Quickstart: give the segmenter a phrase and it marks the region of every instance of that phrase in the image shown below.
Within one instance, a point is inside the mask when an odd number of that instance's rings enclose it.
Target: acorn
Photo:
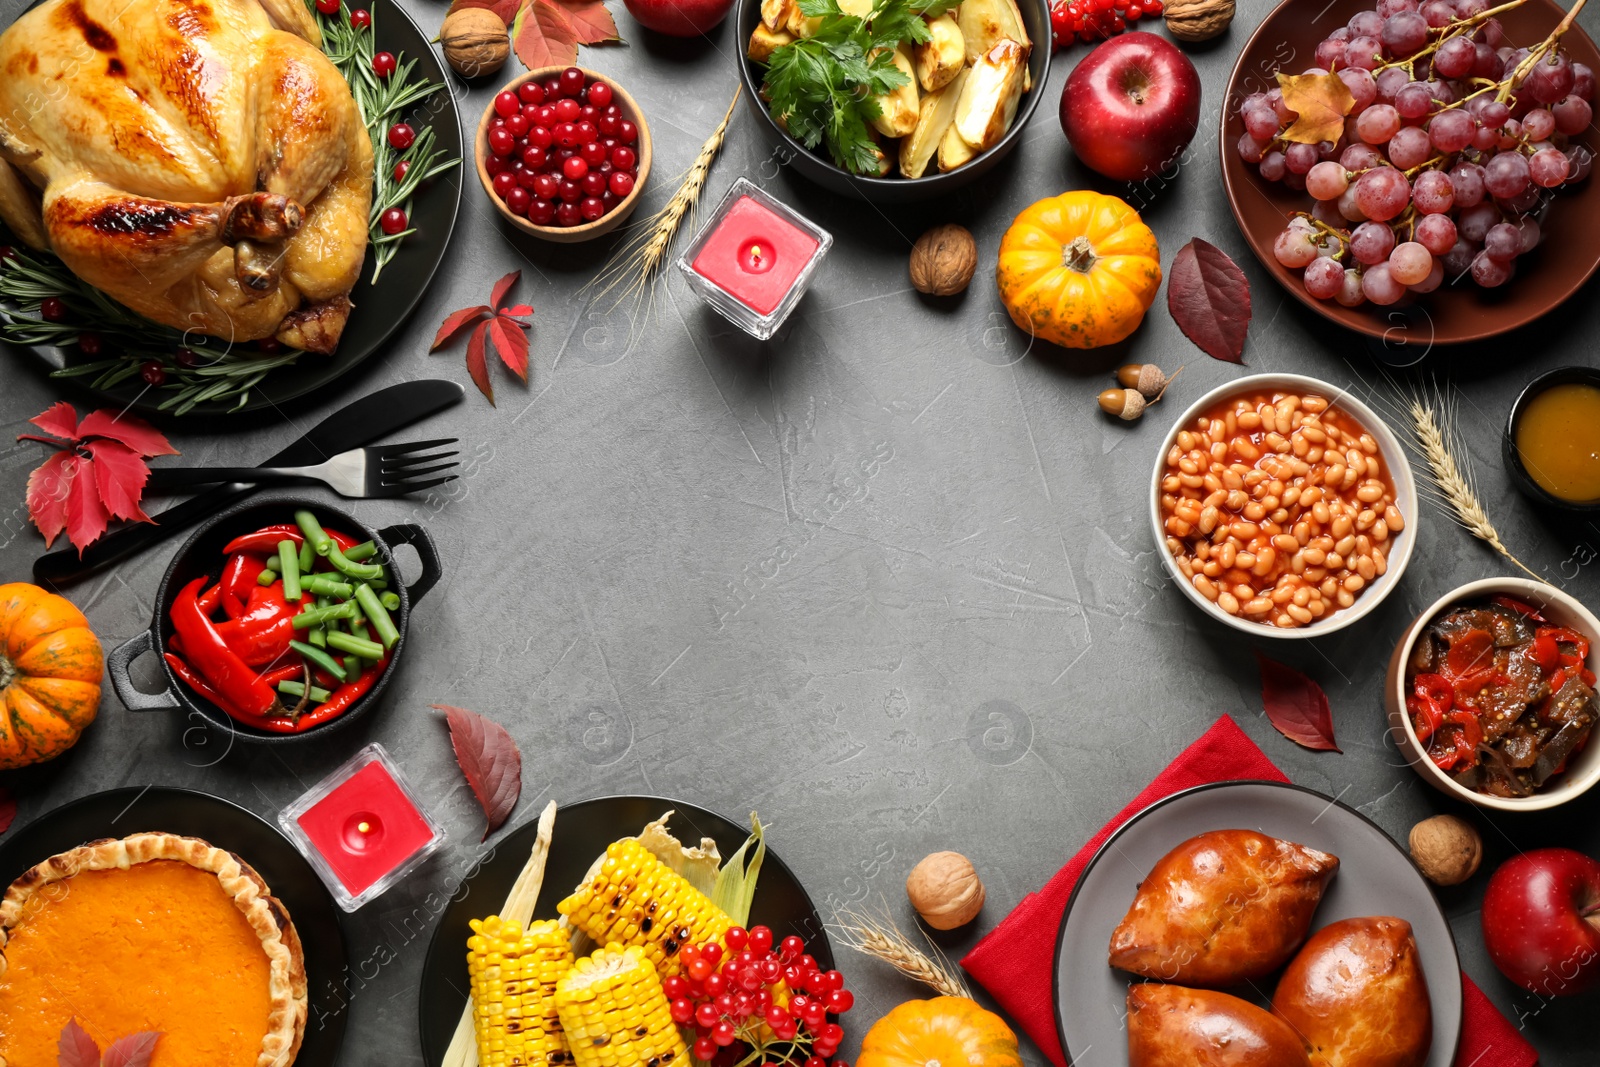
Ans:
[[[1119,368],[1116,374],[1117,381],[1125,389],[1135,389],[1147,399],[1153,401],[1161,395],[1176,375],[1171,378],[1167,377],[1159,367],[1153,364],[1128,364]]]
[[[1132,421],[1139,418],[1148,404],[1146,397],[1136,388],[1116,388],[1102,391],[1098,397],[1098,404],[1103,411],[1127,421]]]

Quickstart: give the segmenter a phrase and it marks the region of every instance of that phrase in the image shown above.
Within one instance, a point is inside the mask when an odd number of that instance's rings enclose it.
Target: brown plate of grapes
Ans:
[[[1233,213],[1249,245],[1275,279],[1306,305],[1334,322],[1391,344],[1427,345],[1479,340],[1521,327],[1554,309],[1579,289],[1600,264],[1600,191],[1590,175],[1600,138],[1590,126],[1599,52],[1578,25],[1569,25],[1553,48],[1540,52],[1567,13],[1552,0],[1525,0],[1513,7],[1476,0],[1341,0],[1314,11],[1324,0],[1285,0],[1262,22],[1243,49],[1230,77],[1221,132],[1222,174]],[[1297,117],[1284,106],[1276,76],[1333,72],[1352,103],[1338,143],[1300,144],[1281,138]]]

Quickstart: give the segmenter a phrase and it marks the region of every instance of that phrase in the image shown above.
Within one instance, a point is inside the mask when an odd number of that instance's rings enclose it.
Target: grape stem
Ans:
[[[1552,51],[1574,22],[1587,0],[1576,0],[1572,7],[1558,25],[1543,42],[1531,49],[1529,54],[1502,83],[1496,98],[1500,103],[1506,103],[1522,82],[1532,71],[1536,65]]]
[[[1464,34],[1483,22],[1501,13],[1520,7],[1527,0],[1510,0],[1505,3],[1465,19],[1453,20],[1445,26],[1428,29],[1430,33],[1440,33],[1439,38],[1409,57],[1380,64],[1373,73],[1397,67],[1403,67],[1414,76],[1414,64],[1416,60],[1435,53],[1445,41]]]
[[[1346,252],[1349,247],[1349,241],[1345,234],[1341,231],[1316,218],[1305,212],[1295,212],[1297,216],[1303,218],[1312,225],[1315,231],[1338,241]],[[1341,250],[1340,257],[1345,253]]]

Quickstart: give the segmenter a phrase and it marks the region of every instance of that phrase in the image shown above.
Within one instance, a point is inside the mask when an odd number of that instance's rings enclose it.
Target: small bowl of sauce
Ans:
[[[1566,367],[1542,375],[1527,386],[1510,411],[1503,447],[1506,466],[1518,488],[1535,500],[1566,510],[1600,512],[1600,370],[1586,367]]]

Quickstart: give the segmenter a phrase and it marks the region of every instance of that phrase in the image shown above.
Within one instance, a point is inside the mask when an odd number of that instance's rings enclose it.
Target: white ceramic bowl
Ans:
[[[1571,628],[1590,638],[1592,643],[1600,638],[1600,620],[1573,597],[1549,585],[1524,578],[1504,577],[1476,581],[1462,586],[1441,597],[1416,618],[1397,645],[1389,663],[1385,685],[1385,702],[1393,738],[1402,754],[1422,778],[1441,791],[1480,807],[1515,812],[1539,811],[1561,805],[1588,791],[1600,778],[1600,744],[1591,743],[1571,759],[1567,770],[1530,798],[1504,798],[1482,794],[1459,785],[1429,759],[1412,726],[1405,708],[1405,668],[1415,643],[1429,621],[1448,608],[1464,602],[1484,599],[1498,594],[1512,597],[1537,607],[1551,625]],[[1587,665],[1593,670],[1596,658],[1592,650]]]
[[[1149,497],[1151,530],[1168,571],[1184,594],[1210,616],[1237,630],[1262,638],[1301,639],[1320,637],[1352,625],[1374,610],[1398,584],[1411,558],[1418,519],[1418,499],[1410,463],[1403,446],[1382,418],[1367,405],[1330,383],[1302,375],[1286,374],[1259,374],[1237,379],[1210,391],[1193,403],[1173,424],[1155,456]],[[1183,574],[1167,547],[1161,505],[1161,482],[1166,472],[1166,457],[1181,430],[1189,427],[1207,409],[1236,395],[1275,389],[1318,394],[1356,419],[1378,443],[1379,451],[1395,489],[1395,503],[1405,521],[1405,528],[1392,538],[1387,570],[1367,585],[1356,597],[1352,605],[1303,626],[1284,628],[1232,615],[1202,595]]]

